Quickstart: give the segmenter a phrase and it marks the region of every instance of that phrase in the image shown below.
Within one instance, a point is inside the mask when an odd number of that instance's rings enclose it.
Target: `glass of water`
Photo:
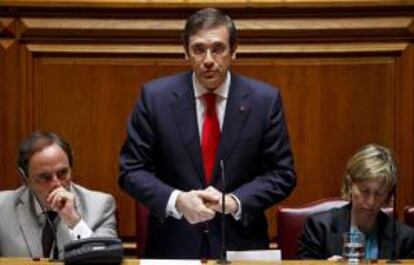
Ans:
[[[344,260],[348,262],[350,264],[357,264],[364,260],[365,254],[365,237],[363,233],[361,232],[355,231],[351,231],[353,232],[347,232],[343,234],[343,256]]]

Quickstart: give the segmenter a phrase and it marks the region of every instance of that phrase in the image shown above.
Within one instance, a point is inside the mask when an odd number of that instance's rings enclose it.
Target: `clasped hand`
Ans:
[[[178,195],[176,203],[176,207],[179,212],[183,214],[184,218],[191,224],[194,224],[207,221],[213,219],[217,211],[218,212],[222,213],[222,204],[221,199],[222,193],[210,185],[209,187],[203,190],[194,190],[187,192],[182,192]],[[225,195],[225,214],[232,214],[237,212],[238,206],[235,200],[232,196]]]
[[[76,226],[76,225],[80,220],[80,216],[77,211],[75,205],[75,198],[74,194],[70,192],[63,187],[58,187],[49,193],[46,199],[47,204],[50,209],[57,212],[62,219],[71,229]]]

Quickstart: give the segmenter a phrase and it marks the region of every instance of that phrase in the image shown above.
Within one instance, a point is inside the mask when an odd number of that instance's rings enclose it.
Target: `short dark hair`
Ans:
[[[182,39],[184,47],[187,53],[189,48],[188,46],[190,37],[195,34],[202,29],[207,29],[214,28],[220,26],[224,26],[227,28],[229,35],[229,42],[232,54],[235,51],[237,43],[237,30],[234,23],[230,17],[219,10],[214,8],[206,8],[200,10],[193,14],[187,19],[184,30],[182,34]]]
[[[22,170],[25,175],[28,176],[29,163],[32,156],[36,153],[41,151],[47,147],[56,144],[64,151],[68,158],[70,167],[73,168],[73,155],[71,147],[69,143],[65,139],[58,135],[52,132],[37,131],[22,141],[19,148],[17,163],[18,168]]]

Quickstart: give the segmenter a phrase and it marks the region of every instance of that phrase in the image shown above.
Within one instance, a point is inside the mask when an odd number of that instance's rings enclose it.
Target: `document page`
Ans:
[[[227,256],[228,260],[233,261],[280,261],[281,259],[281,251],[279,250],[253,250],[251,251],[227,251]]]
[[[175,260],[161,259],[143,259],[141,260],[140,261],[140,265],[183,265],[201,265],[201,261],[199,260],[181,260],[173,259]]]

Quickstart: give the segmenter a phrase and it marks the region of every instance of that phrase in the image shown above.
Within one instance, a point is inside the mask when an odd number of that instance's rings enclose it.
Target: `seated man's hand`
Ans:
[[[219,198],[218,203],[212,204],[213,203],[207,204],[208,207],[216,212],[218,212],[222,213],[222,203],[221,196],[222,198],[222,193],[215,188],[211,186],[210,186],[204,190],[214,196]],[[238,205],[236,201],[233,197],[229,195],[225,195],[225,214],[235,214],[238,210]]]
[[[215,215],[215,212],[207,207],[206,204],[213,203],[217,204],[217,198],[213,195],[205,191],[197,190],[198,191],[183,192],[178,195],[176,203],[176,209],[181,213],[182,213],[185,218],[190,224],[194,224],[207,221],[213,219]]]
[[[80,220],[81,219],[75,207],[75,198],[74,194],[70,192],[63,187],[59,187],[50,192],[46,200],[52,210],[57,212],[59,215],[69,228],[73,229]]]

